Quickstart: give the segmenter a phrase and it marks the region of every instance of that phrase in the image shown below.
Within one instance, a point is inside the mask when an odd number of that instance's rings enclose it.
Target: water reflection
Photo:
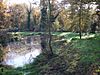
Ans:
[[[12,65],[16,67],[23,66],[25,64],[27,64],[33,61],[34,59],[34,57],[35,59],[37,55],[38,56],[41,52],[41,44],[40,46],[41,39],[40,41],[40,36],[28,36],[26,37],[22,37],[20,41],[16,42],[13,42],[9,43],[7,47],[9,52],[6,54],[6,58],[5,63],[9,65]]]

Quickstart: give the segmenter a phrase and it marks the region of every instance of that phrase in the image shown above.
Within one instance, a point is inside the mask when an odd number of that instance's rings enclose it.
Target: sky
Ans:
[[[16,3],[17,4],[25,3],[28,4],[29,2],[33,2],[33,1],[37,3],[38,5],[40,2],[40,0],[7,0],[7,4],[11,4],[11,5]],[[61,2],[61,0],[58,0],[58,2]]]
[[[24,3],[29,4],[29,2],[33,2],[33,0],[9,0],[7,2],[8,5],[16,4],[20,4]],[[39,0],[34,0],[36,3],[39,3]]]
[[[7,5],[9,6],[15,4],[20,4],[24,3],[28,5],[29,5],[29,2],[33,3],[36,2],[37,3],[36,7],[40,2],[40,0],[3,0],[6,1]],[[93,9],[97,8],[96,7],[96,5],[92,5]],[[58,0],[56,1],[61,2],[63,0]],[[1,1],[2,0],[0,0],[0,1]]]

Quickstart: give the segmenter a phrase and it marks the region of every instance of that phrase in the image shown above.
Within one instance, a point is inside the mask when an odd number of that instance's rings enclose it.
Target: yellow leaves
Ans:
[[[0,11],[1,11],[5,9],[6,9],[7,6],[1,2],[0,3]]]
[[[96,14],[99,15],[100,15],[100,11]]]
[[[0,4],[0,8],[4,6],[3,5],[1,1]]]
[[[100,71],[100,69],[96,69],[98,70],[94,70],[99,73]]]
[[[6,17],[10,17],[11,15],[7,13],[4,13],[5,18]]]
[[[35,9],[33,13],[33,16],[39,17],[40,15],[40,11],[37,9]]]
[[[5,3],[1,2],[0,3],[0,7],[5,8],[6,8],[6,7]]]
[[[6,17],[11,16],[4,11],[6,11],[6,7],[7,7],[4,2],[0,2],[0,28],[2,29],[6,28],[7,24],[6,23],[6,19],[7,21]]]

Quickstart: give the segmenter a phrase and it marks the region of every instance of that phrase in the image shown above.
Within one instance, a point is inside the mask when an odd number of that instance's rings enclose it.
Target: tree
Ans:
[[[5,6],[3,3],[3,1],[1,1],[0,4],[0,29],[4,29],[6,27],[5,24],[4,19],[5,21],[5,15],[4,15],[6,7]]]
[[[31,14],[33,9],[32,6],[31,2],[29,2],[29,8],[28,6],[26,7],[27,15],[27,30],[29,31],[30,30],[31,22]]]
[[[97,7],[96,10],[97,8],[96,15],[98,16],[97,21],[98,27],[98,31],[100,31],[100,5],[99,3]]]
[[[9,8],[7,12],[8,13],[10,14],[10,18],[11,26],[11,31],[13,29],[17,29],[17,31],[22,29],[22,22],[25,21],[25,13],[24,6],[20,4],[14,4],[16,5],[9,6]]]
[[[4,16],[5,9],[5,5],[3,4],[3,0],[1,0],[0,3],[0,65],[1,65],[3,60],[4,54],[3,47],[5,44],[5,40],[3,36],[4,32],[3,34],[2,29],[3,29],[7,28],[5,26],[4,18],[5,20],[5,14]]]
[[[51,43],[52,39],[51,28],[52,23],[51,19],[52,21],[51,14],[51,7],[50,0],[48,0],[48,18],[49,30],[49,43],[48,41],[49,45],[49,47],[51,54],[50,52],[51,57],[54,53],[53,52]]]
[[[81,40],[82,34],[81,26],[82,22],[82,0],[80,0],[79,9],[79,34]]]
[[[52,38],[51,32],[52,26],[58,16],[60,12],[56,12],[58,11],[54,12],[55,8],[54,10],[54,6],[53,2],[55,1],[51,0],[53,1],[47,0],[42,0],[44,1],[41,0],[41,14],[40,27],[40,31],[44,33],[42,34],[41,35],[41,45],[44,53],[45,51],[47,55],[51,57],[54,53],[53,53],[51,44]],[[49,32],[49,34],[45,33],[48,32]],[[48,8],[48,12],[47,10]]]
[[[39,27],[40,25],[39,30],[42,32],[44,33],[40,35],[41,40],[41,44],[42,50],[45,55],[48,55],[47,42],[47,37],[46,33],[47,29],[47,6],[45,6],[45,0],[41,0],[40,3],[41,9],[41,13],[40,17],[41,15],[40,22]]]
[[[85,1],[81,0],[83,1],[73,0],[62,0],[59,6],[59,8],[63,9],[62,10],[59,16],[58,17],[56,22],[54,26],[58,28],[55,28],[59,30],[60,27],[60,31],[62,29],[66,31],[70,31],[79,32],[80,31],[80,27],[81,27],[81,31],[83,32],[87,32],[90,28],[91,20],[91,15],[94,11],[92,7],[90,6],[95,5],[93,1],[91,1],[83,0]],[[82,14],[81,17],[81,24],[79,28],[79,24],[80,12],[80,5],[82,2],[81,11],[82,9],[81,14]]]
[[[39,31],[39,27],[40,17],[40,11],[39,7],[37,7],[35,8],[34,9],[32,14],[33,18],[33,30],[35,31]]]
[[[40,31],[42,32],[46,32],[47,30],[47,26],[48,28],[47,23],[47,7],[43,7],[41,10],[41,14],[40,27]]]

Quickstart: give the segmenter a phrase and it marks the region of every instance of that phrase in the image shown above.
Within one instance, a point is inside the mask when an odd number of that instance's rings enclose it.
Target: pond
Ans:
[[[6,57],[3,63],[9,65],[11,65],[15,67],[21,67],[25,65],[26,64],[28,64],[34,61],[34,57],[35,59],[41,52],[41,47],[40,42],[41,44],[40,36],[38,35],[34,35],[36,36],[29,36],[21,37],[20,41],[16,41],[8,43],[6,49],[9,49],[7,51],[9,52],[6,53]]]

